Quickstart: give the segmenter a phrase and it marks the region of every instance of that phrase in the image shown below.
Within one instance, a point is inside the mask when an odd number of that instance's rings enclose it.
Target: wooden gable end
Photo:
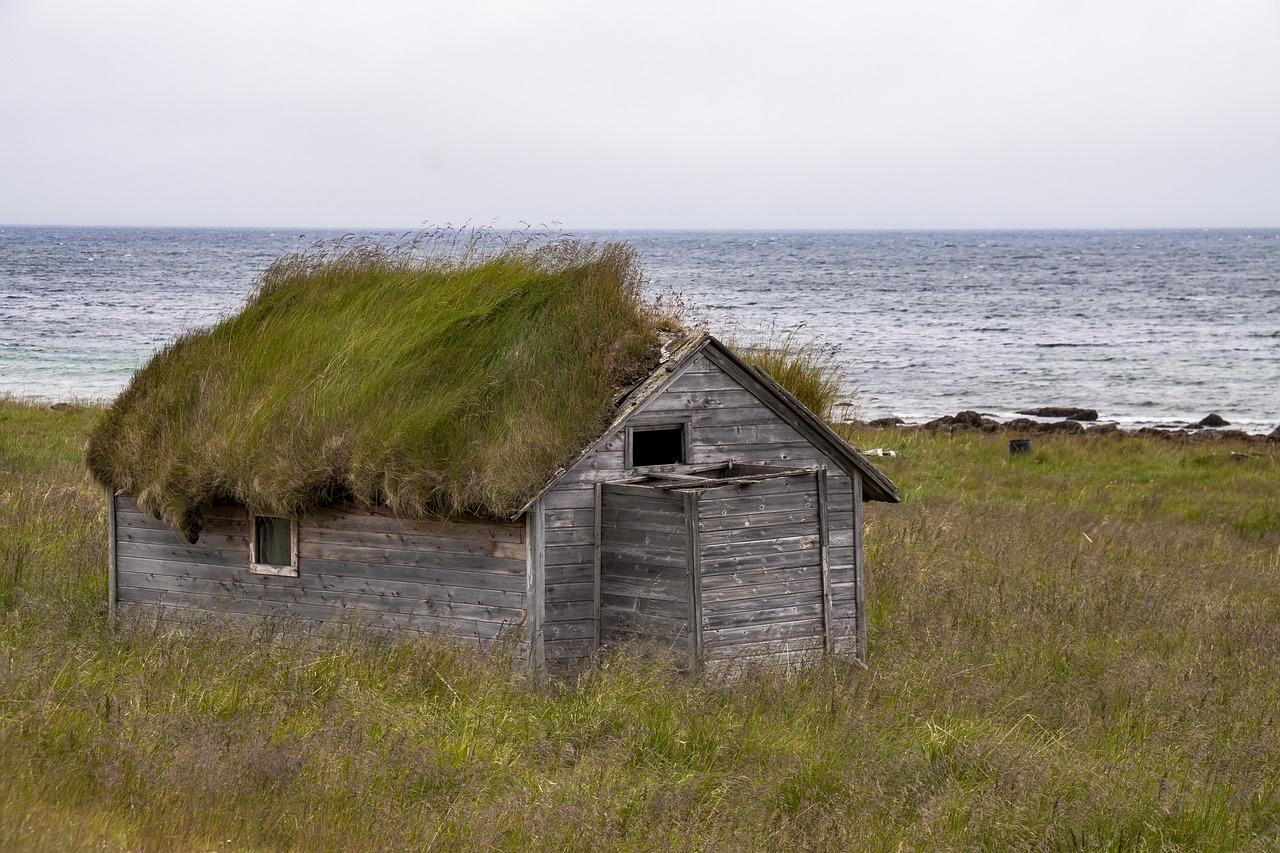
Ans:
[[[634,430],[680,424],[686,429],[684,466],[712,465],[731,461],[826,469],[826,511],[830,532],[830,569],[834,619],[833,649],[858,654],[863,649],[861,513],[863,478],[839,454],[817,444],[804,426],[782,416],[760,381],[741,376],[740,361],[723,359],[716,347],[707,345],[692,354],[558,478],[536,504],[545,521],[545,619],[543,630],[546,659],[550,664],[589,656],[599,643],[596,527],[599,484],[627,478],[646,469],[629,468],[628,443]]]

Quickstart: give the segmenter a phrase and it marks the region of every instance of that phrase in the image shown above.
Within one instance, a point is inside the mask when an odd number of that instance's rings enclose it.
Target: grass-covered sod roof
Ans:
[[[623,244],[590,245],[562,239],[541,245],[520,244],[489,253],[445,253],[424,259],[411,249],[364,244],[285,256],[268,269],[242,311],[212,327],[186,333],[154,356],[110,407],[88,441],[85,462],[101,484],[131,493],[142,507],[193,538],[199,532],[201,507],[212,500],[235,500],[268,514],[299,515],[326,502],[345,498],[366,506],[385,505],[404,516],[511,516],[608,424],[616,394],[656,365],[661,315],[641,294],[642,278],[634,251]]]

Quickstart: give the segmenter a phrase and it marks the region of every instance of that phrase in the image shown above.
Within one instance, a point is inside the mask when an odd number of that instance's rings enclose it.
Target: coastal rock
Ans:
[[[872,427],[892,427],[899,426],[905,423],[904,419],[897,417],[891,416],[879,418],[866,422],[865,426]]]
[[[1098,417],[1098,411],[1091,409],[1068,407],[1041,407],[1036,409],[1020,410],[1018,414],[1040,417],[1061,418],[1074,421],[1096,421]]]
[[[1274,430],[1268,434],[1266,438],[1273,441],[1280,441],[1280,425]]]
[[[957,413],[953,419],[953,425],[958,425],[975,428],[980,428],[989,421],[976,411],[966,410]]]
[[[1197,423],[1197,426],[1202,427],[1217,428],[1231,425],[1223,417],[1216,413],[1211,413]]]
[[[1028,418],[1015,418],[1004,423],[1004,429],[1012,431],[1020,431],[1025,432],[1032,431],[1038,431],[1041,422],[1034,421]]]
[[[1038,426],[1038,431],[1048,433],[1056,433],[1077,434],[1085,432],[1085,427],[1079,421],[1073,420],[1063,420]]]
[[[1086,432],[1091,435],[1102,434],[1109,434],[1121,432],[1119,425],[1115,423],[1103,423],[1091,426],[1087,428]]]
[[[985,417],[976,411],[967,410],[959,412],[953,416],[944,416],[930,421],[923,425],[925,429],[937,430],[958,431],[968,429],[979,429],[990,432],[1001,429],[1001,425],[996,421]]]

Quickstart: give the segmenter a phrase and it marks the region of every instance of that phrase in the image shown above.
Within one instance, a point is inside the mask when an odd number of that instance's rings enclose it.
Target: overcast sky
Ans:
[[[0,224],[411,227],[423,224],[560,224],[566,227],[817,229],[1280,226],[1280,3],[1275,0],[816,2],[448,2],[289,0],[0,0]]]

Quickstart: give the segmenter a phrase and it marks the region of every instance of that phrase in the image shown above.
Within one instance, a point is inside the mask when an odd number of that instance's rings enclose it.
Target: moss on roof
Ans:
[[[623,244],[590,245],[564,239],[539,246],[518,245],[484,256],[418,258],[412,251],[367,244],[288,255],[269,267],[242,311],[212,327],[187,333],[156,354],[108,409],[86,444],[86,464],[101,484],[131,493],[142,507],[192,538],[199,534],[201,508],[216,500],[236,500],[265,513],[298,516],[326,502],[344,498],[365,506],[384,505],[405,516],[511,516],[607,424],[616,394],[657,364],[660,315],[641,295],[642,279],[634,250]]]

